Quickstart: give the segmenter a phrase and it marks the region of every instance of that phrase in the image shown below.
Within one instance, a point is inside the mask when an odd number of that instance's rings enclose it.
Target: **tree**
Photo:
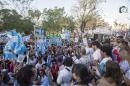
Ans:
[[[63,29],[61,28],[65,28],[64,27],[72,30],[74,27],[74,21],[72,17],[67,17],[69,16],[65,15],[64,8],[59,8],[55,7],[54,9],[44,9],[42,17],[43,19],[43,24],[42,24],[44,28],[50,31],[60,31]]]
[[[84,31],[87,25],[89,27],[90,25],[93,30],[96,26],[96,24],[100,16],[99,14],[98,16],[98,12],[96,8],[98,1],[99,0],[78,0],[78,4],[76,7],[75,5],[73,11],[74,11],[79,23],[81,31],[84,32]]]
[[[33,25],[34,25],[32,21],[32,18],[28,17],[28,10],[32,9],[31,8],[31,4],[33,0],[0,0],[0,9],[1,7],[0,12],[0,29],[3,30],[9,30],[14,28],[15,29],[19,32],[29,31],[29,32],[33,30]],[[10,9],[5,9],[8,8]]]
[[[17,13],[16,10],[5,9],[1,9],[3,10],[0,10],[0,15],[1,23],[0,28],[1,30],[5,30],[16,29],[18,32],[29,31],[33,30],[33,24],[29,18],[22,18],[22,16]]]
[[[27,13],[29,12],[27,11],[31,9],[31,5],[32,1],[35,1],[33,0],[0,0],[0,3],[6,4],[3,6],[7,7],[5,6],[7,5],[9,8],[14,9],[24,17],[26,17]]]
[[[42,13],[38,10],[28,10],[29,17],[31,18],[31,19],[35,24],[38,23],[40,18]],[[40,24],[36,24],[38,25]]]
[[[66,23],[66,28],[71,31],[73,31],[75,27],[76,22],[75,21],[73,17],[71,16],[66,17],[68,16],[66,16],[62,22],[63,24]]]
[[[91,20],[86,23],[86,28],[88,28],[84,30],[92,30],[96,28],[97,27],[106,27],[110,25],[106,22],[100,17],[95,17],[97,18],[93,17],[92,20]]]

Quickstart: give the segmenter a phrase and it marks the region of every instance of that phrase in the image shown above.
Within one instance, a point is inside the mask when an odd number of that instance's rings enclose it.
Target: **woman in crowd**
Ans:
[[[18,78],[16,78],[18,83],[19,84],[15,86],[29,86],[33,85],[33,82],[36,77],[35,78],[36,73],[35,75],[35,70],[32,65],[26,65],[25,67],[21,68],[18,72],[16,76]]]
[[[39,73],[38,79],[35,84],[37,85],[46,86],[50,86],[49,78],[48,77],[45,72],[45,69],[41,69],[40,68]]]
[[[103,77],[99,80],[98,79],[97,86],[121,86],[122,80],[122,74],[119,66],[118,63],[112,61],[108,61],[106,64],[105,72]]]
[[[108,61],[112,60],[111,56],[112,48],[107,44],[108,45],[103,45],[101,49],[102,58],[103,58],[99,64],[99,70],[101,75],[103,75],[105,71],[105,66],[107,62]]]
[[[93,78],[90,72],[89,72],[85,65],[81,64],[75,64],[72,69],[73,79],[72,86],[92,86],[91,82],[92,83],[92,82],[94,78],[94,76]],[[94,83],[93,83],[94,86],[96,84]]]

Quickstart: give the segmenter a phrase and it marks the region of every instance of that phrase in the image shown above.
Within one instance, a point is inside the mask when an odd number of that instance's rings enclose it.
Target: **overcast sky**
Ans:
[[[110,23],[111,23],[116,20],[120,22],[129,24],[130,26],[130,0],[106,0],[106,3],[104,3],[100,4],[99,9],[101,10],[100,13],[105,20]],[[70,15],[71,13],[72,15],[71,9],[72,11],[72,7],[76,4],[76,0],[35,0],[33,3],[33,7],[41,10],[41,11],[45,8],[52,8],[56,6],[59,7],[64,7],[66,12]],[[122,14],[119,13],[119,8],[122,6],[127,6],[128,8],[128,13]],[[128,17],[129,19],[129,20],[127,19]]]

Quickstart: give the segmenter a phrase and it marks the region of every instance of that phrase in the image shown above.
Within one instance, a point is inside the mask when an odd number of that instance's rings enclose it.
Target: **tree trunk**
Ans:
[[[85,28],[86,26],[86,22],[84,21],[82,21],[80,28],[82,33],[84,33]]]

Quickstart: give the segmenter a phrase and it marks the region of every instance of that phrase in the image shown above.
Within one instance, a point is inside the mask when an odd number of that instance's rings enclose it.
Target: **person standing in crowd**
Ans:
[[[72,74],[71,69],[72,71],[72,66],[73,62],[72,58],[66,57],[63,63],[65,67],[64,68],[63,70],[59,71],[58,77],[57,80],[58,85],[65,86],[71,86]]]
[[[122,74],[119,66],[118,63],[112,61],[108,61],[106,64],[104,76],[100,79],[97,81],[97,86],[121,86],[122,82]]]
[[[56,85],[56,83],[58,75],[59,67],[56,60],[53,60],[52,62],[51,73],[54,85]]]
[[[119,42],[118,44],[119,39],[117,42],[117,39],[114,39],[113,42],[112,46],[113,44],[112,56],[113,54],[113,60],[116,62],[120,63],[121,59],[120,55],[119,54]]]
[[[57,62],[59,67],[59,71],[62,71],[60,70],[64,69],[63,60],[63,55],[61,55],[57,57]]]
[[[101,56],[100,43],[96,41],[94,42],[92,42],[92,48],[95,50],[93,54],[93,61],[94,65],[96,65],[101,61],[102,57]]]
[[[120,47],[121,48],[120,51],[120,55],[122,59],[119,65],[120,65],[121,70],[123,71],[124,77],[124,83],[128,86],[130,86],[130,48],[128,47],[128,43],[126,41],[122,41],[122,43]]]
[[[93,85],[92,84],[94,78],[87,68],[86,69],[85,65],[81,64],[75,64],[72,69],[73,79],[72,85],[70,86],[91,86],[96,85],[95,84],[94,82]]]
[[[43,64],[45,64],[45,61],[44,63],[42,57],[39,57],[38,60],[37,65],[36,63],[35,67],[37,70],[41,69]]]
[[[103,75],[105,71],[105,66],[108,60],[109,62],[109,60],[112,61],[111,54],[112,49],[111,48],[109,45],[103,45],[101,49],[102,58],[103,58],[99,64],[99,70],[101,75]]]
[[[48,77],[46,73],[45,72],[45,68],[44,70],[43,68],[39,70],[39,74],[38,79],[35,84],[39,86],[39,85],[42,86],[50,86],[49,78]]]
[[[17,85],[15,86],[29,86],[33,85],[33,81],[34,81],[36,77],[35,70],[32,65],[26,65],[26,66],[20,69],[16,75],[17,83]]]
[[[126,60],[130,63],[130,57],[129,59],[130,55],[130,48],[128,46],[128,42],[124,41],[123,40],[120,46],[120,49],[119,54],[121,57],[121,59],[125,59]]]
[[[87,62],[88,57],[87,57],[85,48],[82,48],[81,51],[81,58],[79,60],[81,64],[85,64],[86,66]]]
[[[36,59],[34,54],[31,54],[34,52],[29,52],[29,56],[27,56],[27,63],[26,64],[30,65],[34,65],[35,66],[37,59]]]
[[[86,48],[86,53],[89,63],[93,63],[92,62],[93,59],[92,56],[94,52],[94,51],[92,47],[92,43],[88,43],[88,46]]]

